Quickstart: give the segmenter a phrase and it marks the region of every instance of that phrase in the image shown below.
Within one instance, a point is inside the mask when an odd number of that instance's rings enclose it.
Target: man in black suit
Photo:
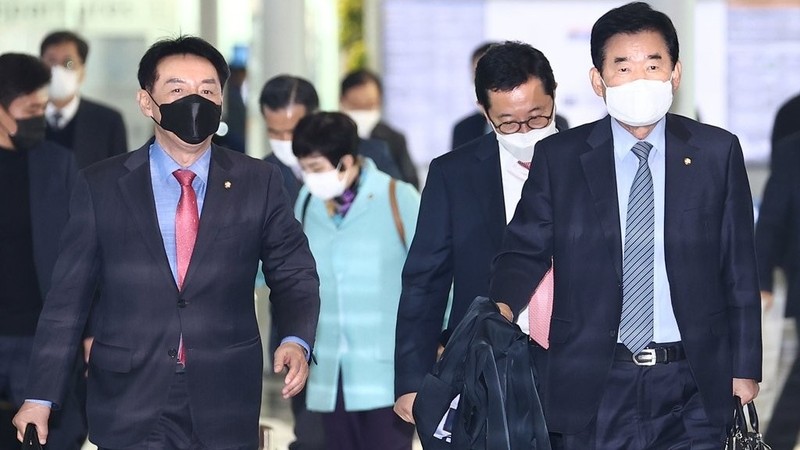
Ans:
[[[410,156],[404,135],[390,126],[381,119],[382,97],[382,84],[378,75],[366,69],[362,69],[348,73],[341,82],[340,97],[340,110],[348,115],[356,122],[359,135],[362,139],[370,138],[382,140],[387,143],[392,157],[400,170],[399,178],[419,188],[419,180],[416,168]]]
[[[46,109],[47,129],[47,138],[72,150],[80,168],[112,156],[128,152],[126,132],[122,116],[116,110],[87,99],[79,94],[80,86],[85,76],[85,67],[89,50],[88,43],[75,33],[68,31],[57,31],[46,36],[40,45],[40,57],[52,69],[52,78],[49,91],[50,102]]]
[[[517,210],[505,233],[502,251],[494,261],[490,295],[509,316],[523,309],[538,282],[552,265],[554,280],[554,295],[549,323],[549,349],[538,363],[544,412],[557,449],[722,448],[736,394],[746,403],[756,397],[761,373],[760,306],[753,237],[753,208],[739,140],[727,131],[667,113],[681,78],[677,35],[670,18],[639,1],[608,11],[595,23],[591,35],[591,82],[595,93],[605,99],[610,117],[563,132],[539,142]]]
[[[0,396],[9,399],[16,408],[25,400],[23,389],[28,376],[28,363],[37,320],[42,307],[42,296],[48,289],[57,254],[59,236],[67,221],[69,195],[77,170],[72,154],[60,145],[44,140],[44,111],[47,100],[46,88],[50,75],[49,69],[34,56],[10,53],[0,56],[0,171],[0,211],[0,263],[5,268],[0,275],[0,360],[4,361],[0,374]],[[71,382],[68,397],[69,409],[57,411],[49,449],[79,449],[85,439],[85,419],[81,417],[76,383]],[[74,378],[83,377],[80,369]],[[73,359],[79,358],[77,352],[72,352]]]
[[[304,388],[319,310],[318,279],[307,242],[284,194],[277,167],[211,144],[211,137],[219,125],[223,88],[229,72],[223,56],[203,39],[185,36],[156,42],[140,60],[138,103],[143,114],[156,122],[155,137],[138,150],[103,161],[79,173],[70,204],[70,217],[65,229],[51,287],[37,329],[24,405],[14,420],[20,438],[28,422],[37,424],[40,441],[46,441],[51,406],[60,405],[71,363],[68,357],[77,348],[88,314],[94,314],[96,322],[89,364],[87,407],[90,439],[101,448],[206,448],[251,449],[257,446],[263,363],[253,298],[254,275],[261,260],[278,316],[282,342],[274,354],[275,373],[288,368],[282,395],[287,399]],[[92,296],[97,286],[101,295],[93,305]]]
[[[793,151],[797,149],[784,145],[779,148],[779,143],[784,139],[800,131],[800,94],[798,94],[788,100],[781,106],[776,114],[771,135],[771,146],[772,150],[771,155],[772,158],[770,167],[774,170],[778,161],[781,159],[781,151]]]
[[[477,64],[475,85],[476,95],[486,118],[496,131],[432,161],[421,200],[417,229],[403,271],[403,287],[399,307],[396,331],[395,374],[396,413],[405,420],[413,423],[411,409],[424,377],[434,364],[452,285],[452,304],[446,329],[451,330],[458,325],[475,297],[489,294],[490,262],[500,248],[502,234],[516,207],[537,140],[556,132],[553,116],[556,84],[550,64],[543,54],[529,45],[518,42],[506,42],[492,47]]]
[[[279,75],[267,81],[262,89],[259,101],[267,129],[271,153],[264,159],[279,166],[284,178],[284,184],[293,203],[296,199],[302,184],[298,162],[292,151],[291,143],[294,129],[299,121],[308,114],[315,112],[319,109],[319,100],[316,90],[310,82],[302,78],[289,75]],[[401,178],[400,171],[392,156],[386,143],[378,139],[360,138],[358,153],[372,159],[380,170],[395,178]]]
[[[451,150],[480,137],[492,131],[491,125],[487,121],[484,113],[480,110],[463,118],[456,123],[453,128],[451,142]],[[482,44],[473,51],[471,59],[472,63],[471,66],[474,74],[478,61],[492,45],[498,44],[494,42],[487,42]],[[556,128],[560,131],[568,129],[568,124],[565,118],[556,113]]]
[[[769,308],[773,303],[773,277],[775,268],[781,268],[786,276],[788,287],[785,315],[795,320],[796,329],[800,331],[800,131],[783,138],[774,148],[772,170],[763,195],[756,228],[756,245],[762,302]],[[775,450],[794,449],[800,429],[800,415],[796,413],[800,407],[800,357],[796,357],[776,404],[764,438]]]

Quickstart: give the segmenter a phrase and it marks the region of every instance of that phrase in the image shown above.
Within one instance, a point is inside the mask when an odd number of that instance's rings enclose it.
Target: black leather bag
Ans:
[[[42,446],[39,442],[37,430],[35,425],[30,422],[27,426],[25,431],[21,448],[23,450],[43,450]]]
[[[725,450],[771,450],[771,447],[765,443],[759,429],[757,412],[754,403],[751,402],[743,406],[739,397],[734,395],[734,413],[733,422],[728,434],[726,442]],[[745,408],[747,411],[747,418],[745,415]]]

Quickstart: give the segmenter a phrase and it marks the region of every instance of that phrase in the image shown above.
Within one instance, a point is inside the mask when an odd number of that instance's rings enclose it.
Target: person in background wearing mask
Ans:
[[[294,202],[302,185],[299,165],[292,151],[291,143],[294,129],[301,118],[319,109],[319,100],[316,90],[310,82],[302,78],[289,75],[279,75],[267,81],[262,89],[259,101],[267,130],[270,147],[273,152],[264,159],[279,166],[284,178],[284,185],[292,201]],[[375,139],[359,139],[359,153],[371,158],[379,169],[395,178],[400,178],[400,172],[391,155],[385,142]]]
[[[40,443],[47,440],[50,408],[61,404],[74,353],[89,314],[95,314],[96,325],[89,363],[87,408],[90,440],[101,448],[166,448],[256,449],[263,373],[262,350],[253,301],[253,288],[259,260],[269,285],[283,340],[274,355],[275,373],[288,369],[282,394],[287,399],[303,389],[308,371],[308,359],[315,336],[319,306],[319,282],[307,241],[284,194],[277,167],[210,143],[220,123],[223,89],[229,72],[223,56],[204,39],[183,36],[154,43],[140,60],[138,102],[141,112],[155,123],[155,137],[138,150],[100,162],[78,173],[52,282],[38,323],[24,403],[14,420],[20,439],[28,423],[37,425]],[[97,285],[101,296],[91,301]]]
[[[70,150],[46,140],[44,115],[50,71],[36,56],[13,53],[0,54],[0,178],[0,266],[4,267],[0,272],[0,386],[0,397],[9,400],[17,409],[23,404],[25,383],[30,376],[28,367],[37,321],[43,305],[43,298],[50,286],[51,276],[57,255],[59,238],[68,218],[69,195],[78,170]],[[50,449],[78,450],[86,439],[85,427],[78,407],[70,407],[69,412],[78,414],[78,421],[64,420],[65,410],[55,412]],[[68,396],[69,406],[79,405],[74,391],[75,383],[71,381]],[[71,353],[73,361],[80,357],[74,348]]]
[[[757,396],[761,374],[760,296],[755,257],[753,207],[741,148],[737,137],[726,131],[668,112],[682,76],[677,34],[670,18],[640,1],[612,9],[597,20],[591,31],[591,87],[606,102],[609,117],[559,133],[539,143],[516,213],[504,234],[502,250],[494,260],[490,295],[510,317],[524,308],[537,284],[552,267],[554,294],[549,324],[549,347],[538,370],[544,412],[554,448],[589,449],[722,448],[732,416],[734,394],[745,404]]]
[[[419,205],[419,193],[410,184],[395,180],[377,169],[372,160],[357,155],[358,139],[356,124],[345,114],[320,112],[304,117],[296,126],[292,146],[301,166],[304,185],[295,209],[296,218],[301,221],[319,270],[321,304],[316,346],[317,364],[311,369],[307,390],[307,406],[310,411],[322,412],[327,450],[411,450],[414,428],[391,412],[394,401],[394,333],[401,288],[401,273],[407,250],[406,241],[412,239]]]
[[[480,109],[480,104],[476,103],[479,108],[479,110],[459,120],[453,127],[451,143],[451,149],[454,149],[468,142],[478,138],[493,131],[491,125],[486,119],[486,117]],[[495,42],[485,42],[475,49],[471,56],[471,68],[473,76],[477,66],[478,61]],[[566,119],[560,115],[556,114],[555,126],[560,131],[568,129],[568,123]]]
[[[75,33],[68,31],[56,31],[46,36],[40,46],[40,58],[51,68],[52,78],[49,90],[49,103],[45,112],[47,121],[47,139],[58,143],[70,149],[74,152],[79,168],[83,168],[96,162],[128,151],[126,132],[121,114],[116,110],[87,99],[80,95],[80,86],[84,80],[89,49],[87,42]]]
[[[476,69],[475,86],[477,99],[494,131],[432,161],[422,196],[417,230],[403,272],[403,289],[399,307],[396,341],[395,412],[405,420],[413,423],[412,406],[423,379],[435,362],[451,287],[453,291],[452,305],[444,336],[458,325],[475,297],[488,294],[491,260],[500,248],[504,229],[513,216],[538,141],[557,132],[554,119],[556,82],[549,62],[543,53],[523,42],[504,42],[491,47],[479,61]],[[528,330],[527,319],[523,318],[520,323],[524,330]]]
[[[346,74],[341,83],[340,96],[340,110],[351,117],[357,125],[359,135],[362,139],[371,138],[385,141],[388,145],[393,159],[400,169],[401,179],[419,188],[419,180],[416,168],[410,157],[406,142],[405,136],[381,120],[382,98],[382,85],[378,75],[368,70],[362,69]]]

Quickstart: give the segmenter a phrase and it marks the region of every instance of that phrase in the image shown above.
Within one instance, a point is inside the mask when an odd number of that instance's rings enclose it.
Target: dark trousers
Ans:
[[[650,367],[641,367],[629,362],[614,361],[598,410],[597,416],[583,432],[571,435],[557,434],[553,436],[553,448],[557,450],[623,450],[666,449],[719,450],[724,447],[725,428],[712,425],[708,419],[687,360],[657,365]]]
[[[166,407],[153,429],[145,441],[121,450],[207,450],[207,447],[202,444],[193,432],[193,428],[189,403],[189,397],[185,375],[181,373],[176,373],[169,391]],[[101,450],[110,450],[106,447]]]
[[[325,450],[325,439],[322,418],[320,413],[309,411],[306,407],[306,389],[304,388],[299,394],[291,398],[291,408],[294,419],[294,427],[295,441],[289,444],[288,450]]]
[[[795,448],[800,430],[800,350],[799,350],[774,408],[764,439],[774,450],[791,450]],[[796,318],[797,330],[800,335],[800,318]]]
[[[364,411],[347,412],[345,408],[340,373],[336,407],[333,413],[321,413],[325,433],[327,450],[411,450],[413,437],[414,427],[397,416],[390,407]]]

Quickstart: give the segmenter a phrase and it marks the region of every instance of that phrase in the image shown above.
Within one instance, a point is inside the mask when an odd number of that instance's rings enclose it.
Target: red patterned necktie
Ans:
[[[175,220],[176,260],[177,281],[178,289],[182,290],[184,280],[191,258],[197,235],[199,220],[196,195],[191,183],[197,174],[188,170],[180,169],[173,172],[173,174],[181,186],[181,193],[177,207]],[[185,351],[181,335],[178,352],[178,364],[185,365]]]
[[[518,164],[526,169],[530,170],[531,164],[531,162],[517,161]]]
[[[551,267],[547,272],[534,292],[531,298],[528,311],[529,325],[529,332],[532,339],[545,349],[549,348],[549,338],[550,324],[552,315],[553,297],[553,268]]]

